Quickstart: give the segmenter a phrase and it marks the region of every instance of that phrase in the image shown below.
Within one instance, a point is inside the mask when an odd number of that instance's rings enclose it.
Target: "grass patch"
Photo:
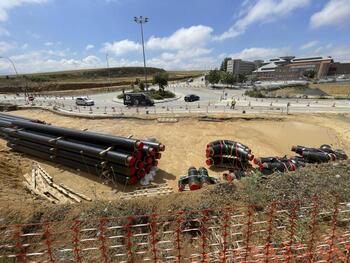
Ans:
[[[137,93],[142,92],[149,95],[151,99],[157,100],[161,100],[171,98],[175,98],[176,95],[173,92],[165,90],[166,91],[151,89],[148,92],[144,91],[137,90],[127,93]],[[122,99],[124,98],[124,94],[119,94],[117,97],[118,99]]]
[[[253,89],[254,90],[249,90],[245,91],[244,95],[247,96],[255,98],[264,98],[266,97],[262,92],[261,90]]]

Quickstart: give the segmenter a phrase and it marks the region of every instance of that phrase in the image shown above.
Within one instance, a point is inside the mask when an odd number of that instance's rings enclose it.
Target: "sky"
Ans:
[[[350,0],[131,0],[0,0],[0,56],[12,59],[19,73],[26,73],[106,67],[108,61],[110,66],[143,66],[140,26],[134,22],[134,17],[142,15],[149,18],[149,22],[144,25],[144,31],[147,65],[172,70],[212,69],[219,66],[224,57],[240,58],[245,60],[268,59],[284,55],[305,56],[332,56],[336,61],[350,62]],[[0,74],[13,74],[13,69],[8,60],[1,58],[0,63]]]

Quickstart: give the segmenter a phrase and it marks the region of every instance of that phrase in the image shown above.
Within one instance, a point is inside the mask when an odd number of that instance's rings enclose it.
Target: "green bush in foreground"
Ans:
[[[156,90],[152,89],[148,92],[144,92],[144,93],[149,95],[150,97],[151,98],[155,100],[160,100],[170,98],[174,98],[175,96],[175,94],[173,92],[165,90]],[[124,95],[125,94],[120,94],[116,97],[119,99],[123,99]],[[134,91],[130,93],[137,93],[141,91],[139,91]]]

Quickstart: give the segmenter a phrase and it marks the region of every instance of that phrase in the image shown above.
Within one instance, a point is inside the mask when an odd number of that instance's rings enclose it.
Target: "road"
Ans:
[[[121,103],[112,100],[121,92],[102,93],[88,96],[95,101],[95,107],[76,107],[74,97],[46,97],[35,97],[35,104],[56,105],[62,108],[80,112],[89,111],[93,111],[99,113],[110,111],[115,112],[131,113],[136,112],[180,112],[224,112],[229,111],[232,99],[234,98],[236,102],[235,111],[264,112],[279,111],[286,112],[288,107],[288,112],[350,112],[350,100],[333,100],[325,99],[321,100],[311,99],[257,99],[244,96],[244,89],[231,89],[219,90],[211,89],[205,86],[201,78],[196,78],[192,83],[180,82],[171,84],[166,88],[175,93],[179,99],[161,103],[156,103],[156,107],[141,108],[128,108]],[[24,98],[19,96],[11,95],[0,96],[0,101],[20,104],[24,104]],[[199,102],[185,102],[183,97],[189,94],[195,94],[201,97]]]

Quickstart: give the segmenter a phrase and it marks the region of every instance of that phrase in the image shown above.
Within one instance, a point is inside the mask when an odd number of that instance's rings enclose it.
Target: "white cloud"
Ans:
[[[211,39],[211,35],[213,28],[201,25],[196,25],[198,26],[194,26],[187,28],[182,28],[178,30],[168,37],[158,37],[152,36],[147,42],[147,48],[152,49],[163,49],[176,50],[195,47],[201,47],[206,45]]]
[[[14,48],[15,45],[13,44],[7,43],[9,42],[0,41],[0,54],[5,53],[11,49]]]
[[[117,56],[119,56],[132,51],[137,51],[141,50],[141,45],[138,43],[137,43],[127,39],[116,42],[110,43],[108,42],[104,44],[102,49],[101,50],[102,52],[107,53],[111,53]]]
[[[244,49],[241,51],[237,53],[232,54],[229,56],[235,59],[252,60],[262,59],[262,60],[271,58],[278,57],[290,54],[290,52],[289,48],[261,48],[253,47],[255,48],[250,48]]]
[[[49,47],[50,46],[54,45],[54,43],[52,42],[48,42],[44,43],[44,45]]]
[[[316,41],[311,41],[305,44],[300,47],[302,49],[309,49],[314,47],[320,42]]]
[[[88,44],[85,48],[86,50],[90,50],[95,48],[95,46],[91,44]]]
[[[312,28],[316,28],[324,26],[332,25],[341,26],[349,26],[350,20],[350,0],[330,0],[323,8],[322,10],[312,15],[310,20],[310,24]]]
[[[8,20],[8,11],[16,7],[23,6],[21,5],[28,4],[38,4],[43,3],[49,1],[47,0],[1,0],[0,3],[0,21],[4,21]]]
[[[241,12],[242,17],[235,22],[229,29],[229,30],[218,36],[214,39],[221,41],[227,39],[236,37],[244,33],[247,28],[252,24],[260,22],[268,22],[285,17],[297,9],[304,7],[309,4],[311,0],[258,0],[255,4],[251,6],[246,12]]]
[[[346,62],[350,62],[350,45],[341,45],[343,46],[338,46],[327,49],[330,51],[327,51],[331,54],[335,61]],[[328,48],[327,45],[326,48]]]

